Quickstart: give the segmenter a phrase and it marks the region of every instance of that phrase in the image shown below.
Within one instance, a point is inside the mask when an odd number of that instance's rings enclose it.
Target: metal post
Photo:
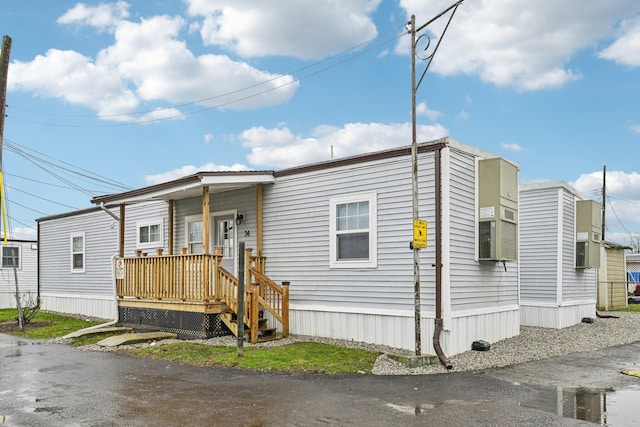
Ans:
[[[245,303],[244,299],[245,279],[245,242],[238,242],[239,249],[238,258],[238,266],[237,270],[238,272],[237,305],[238,306],[237,313],[237,357],[243,357],[244,327],[244,319]]]

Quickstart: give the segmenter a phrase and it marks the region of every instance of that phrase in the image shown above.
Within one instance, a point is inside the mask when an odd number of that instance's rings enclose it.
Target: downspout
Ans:
[[[70,338],[77,337],[79,333],[85,332],[114,325],[118,323],[119,317],[116,282],[115,271],[115,262],[119,255],[117,252],[111,256],[111,275],[113,294],[114,309],[113,320],[100,324],[81,329],[66,335],[62,338]],[[101,203],[99,207],[107,213],[117,221],[120,222],[120,218],[112,212]],[[117,246],[119,247],[120,233],[118,233],[118,242]]]
[[[441,227],[442,223],[441,204],[441,146],[434,151],[435,169],[435,222],[436,220],[435,235],[436,244],[435,253],[435,280],[436,284],[435,295],[435,315],[434,324],[433,347],[441,363],[450,371],[454,367],[444,353],[440,345],[440,335],[443,327],[441,294],[442,296],[442,256]]]

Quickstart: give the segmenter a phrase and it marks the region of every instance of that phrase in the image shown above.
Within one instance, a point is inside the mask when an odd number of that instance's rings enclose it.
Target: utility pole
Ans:
[[[8,76],[8,67],[12,40],[8,35],[4,35],[2,41],[2,46],[0,54],[0,212],[2,217],[3,239],[6,249],[8,242],[8,236],[6,213],[6,209],[3,173],[3,160],[2,155],[3,151],[4,131],[4,124],[6,113],[6,92]],[[17,271],[17,265],[16,252],[11,247],[12,261],[14,271],[16,304],[18,312],[18,317],[19,329],[23,331],[23,319],[20,294],[19,289]]]
[[[2,42],[2,49],[0,53],[0,173],[2,170],[2,153],[4,133],[4,121],[6,113],[6,91],[7,83],[8,67],[11,45],[12,40],[8,35],[4,35]]]
[[[421,311],[419,253],[420,248],[415,243],[416,226],[419,221],[418,162],[417,157],[418,153],[417,140],[416,99],[417,91],[432,61],[457,8],[465,0],[459,0],[421,26],[417,29],[414,14],[408,24],[411,37],[411,63],[412,131],[411,155],[412,167],[412,197],[414,240],[411,245],[413,252],[414,296],[415,347],[415,356],[421,356]],[[416,34],[451,10],[452,12],[448,21],[432,52],[423,58],[418,58],[416,48],[418,42],[422,36],[416,37]],[[416,83],[416,58],[428,61],[419,79]],[[436,283],[436,300],[440,297],[439,287],[441,283]],[[442,319],[436,318],[436,330],[439,335],[438,324]],[[436,313],[439,313],[440,301],[436,301]],[[439,234],[440,223],[435,224]],[[436,261],[437,273],[441,267]],[[434,154],[440,156],[440,149]],[[440,349],[436,347],[436,352],[441,353]],[[446,360],[447,367],[449,369],[450,363]],[[438,184],[440,179],[435,179]],[[441,362],[446,358],[441,357]]]
[[[604,165],[603,168],[603,175],[602,198],[602,210],[601,237],[601,241],[604,242],[605,240],[605,222],[606,200],[606,165]]]
[[[417,91],[415,63],[416,59],[415,48],[416,42],[415,15],[412,14],[410,24],[412,50],[411,55],[412,103],[412,141],[411,148],[412,170],[412,194],[413,222],[419,219],[418,196],[418,173],[417,150],[416,100],[416,95]],[[414,311],[415,333],[415,356],[421,356],[421,312],[419,254],[419,249],[412,243],[413,257],[414,289]]]
[[[2,42],[2,49],[0,53],[0,200],[0,208],[3,224],[2,222],[4,244],[7,245],[7,227],[3,175],[3,159],[2,155],[3,151],[4,131],[4,124],[6,113],[6,93],[8,74],[8,66],[12,39],[8,35],[4,35]]]

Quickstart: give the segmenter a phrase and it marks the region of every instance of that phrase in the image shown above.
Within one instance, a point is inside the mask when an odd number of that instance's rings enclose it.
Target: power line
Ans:
[[[78,176],[85,178],[90,181],[99,183],[122,190],[130,190],[131,187],[119,182],[92,172],[59,159],[56,159],[51,156],[30,148],[22,146],[14,141],[5,139],[5,142],[9,150],[25,158],[30,158],[38,160],[43,163]],[[54,164],[52,162],[27,153],[25,150],[27,150],[56,161],[73,169]],[[77,172],[75,169],[76,169],[85,173]],[[23,149],[18,148],[18,146],[22,147]]]
[[[7,187],[18,192],[31,196],[38,199],[42,200],[61,206],[69,208],[74,210],[78,210],[78,208],[73,206],[72,206],[62,203],[33,194],[17,188],[13,186],[9,185],[7,185]]]
[[[72,189],[74,188],[68,186],[55,184],[51,182],[47,182],[23,176],[10,173],[4,173],[4,175],[10,177],[24,180],[32,182],[43,185],[64,189]]]
[[[10,116],[14,120],[43,125],[58,127],[91,128],[131,126],[181,118],[213,109],[217,109],[263,95],[320,74],[393,42],[408,34],[402,32],[389,39],[384,40],[345,59],[328,65],[318,70],[261,91],[227,101],[213,106],[205,107],[192,111],[158,118],[122,123],[115,123],[95,125],[85,125],[50,123],[36,121]],[[108,115],[64,115],[52,113],[43,113],[24,109],[21,111],[28,111],[38,114],[67,117],[84,118],[105,118],[124,117],[140,115],[175,109],[182,107],[200,104],[204,102],[241,93],[254,88],[270,83],[296,73],[313,68],[354,51],[374,41],[382,39],[391,33],[396,33],[400,27],[404,30],[404,25],[390,30],[381,35],[344,50],[321,60],[295,70],[289,73],[279,75],[270,79],[242,88],[191,102],[145,111]],[[15,107],[11,109],[20,109]]]

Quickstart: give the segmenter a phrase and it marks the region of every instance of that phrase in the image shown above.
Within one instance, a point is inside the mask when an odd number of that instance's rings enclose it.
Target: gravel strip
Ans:
[[[485,370],[490,368],[503,367],[530,361],[565,355],[570,353],[597,350],[603,348],[632,343],[640,341],[640,313],[617,312],[600,314],[620,316],[617,318],[594,318],[594,323],[581,323],[562,329],[555,329],[521,326],[519,336],[492,343],[489,351],[467,351],[449,358],[453,366],[453,372]],[[424,375],[450,372],[439,364],[416,368],[410,368],[387,357],[386,353],[407,353],[407,351],[384,346],[352,341],[322,338],[299,335],[291,335],[287,338],[255,344],[244,342],[245,347],[266,347],[283,345],[303,341],[311,341],[367,350],[381,353],[372,370],[373,375]],[[115,351],[122,349],[166,344],[179,340],[163,340],[158,342],[121,346],[117,348],[93,345],[83,346],[78,349],[89,351]],[[237,340],[233,335],[192,341],[210,345],[224,345],[233,346],[237,345]],[[58,339],[52,342],[64,343],[66,341]]]

